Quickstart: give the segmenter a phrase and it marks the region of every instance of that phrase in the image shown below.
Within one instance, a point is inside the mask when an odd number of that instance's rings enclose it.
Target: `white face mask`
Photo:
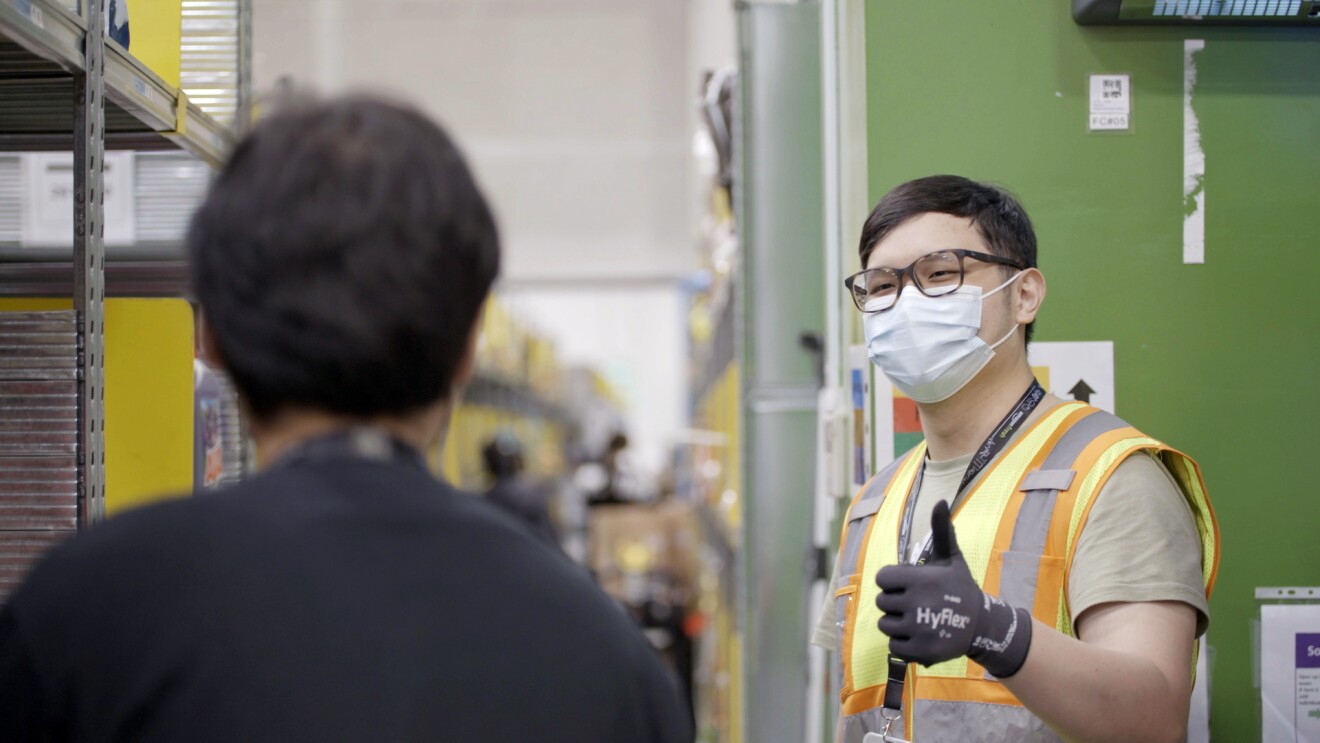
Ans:
[[[938,297],[927,297],[911,284],[905,287],[898,302],[888,311],[864,315],[864,329],[869,359],[881,368],[899,390],[920,404],[944,401],[959,391],[984,368],[994,356],[994,349],[1006,341],[1017,329],[1018,324],[991,346],[977,336],[981,326],[983,300],[997,293],[1021,276],[1020,272],[983,296],[980,287],[965,285],[953,293]]]

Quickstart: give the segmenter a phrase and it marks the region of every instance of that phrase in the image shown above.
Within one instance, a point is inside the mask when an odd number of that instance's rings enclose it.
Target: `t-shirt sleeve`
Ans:
[[[1077,544],[1069,577],[1068,598],[1073,621],[1090,607],[1111,602],[1181,601],[1197,610],[1197,636],[1204,634],[1210,619],[1204,586],[1200,540],[1191,508],[1178,485],[1160,462],[1145,452],[1131,456],[1120,464],[1099,493]]]
[[[29,648],[19,630],[9,609],[0,610],[0,741],[36,741],[47,740],[42,727],[39,682],[36,665]]]

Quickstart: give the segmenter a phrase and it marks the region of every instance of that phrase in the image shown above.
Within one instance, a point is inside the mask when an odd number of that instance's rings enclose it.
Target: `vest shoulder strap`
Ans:
[[[857,493],[843,521],[839,544],[840,548],[835,570],[836,576],[850,577],[856,573],[858,559],[866,537],[867,528],[885,500],[885,494],[897,473],[911,456],[918,455],[918,450],[924,451],[924,443],[897,458],[869,480]]]
[[[893,460],[868,481],[859,491],[851,507],[847,520],[851,521],[867,515],[871,515],[878,511],[887,490],[894,477],[904,463],[920,449],[924,452],[924,443],[919,445]]]

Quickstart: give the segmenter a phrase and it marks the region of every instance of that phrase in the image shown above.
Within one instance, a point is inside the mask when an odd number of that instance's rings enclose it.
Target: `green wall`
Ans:
[[[1320,376],[1319,308],[1320,255],[1320,33],[1304,29],[1079,28],[1070,19],[1068,2],[933,3],[873,0],[866,8],[870,191],[873,200],[903,180],[946,171],[1004,184],[1020,195],[1036,223],[1049,294],[1037,331],[1039,340],[1114,340],[1118,413],[1145,431],[1189,453],[1201,463],[1222,528],[1223,562],[1212,604],[1212,728],[1215,741],[1258,741],[1257,692],[1252,686],[1251,626],[1255,586],[1320,585],[1320,510],[1302,464],[1315,456],[1320,408],[1313,385]],[[1206,264],[1183,265],[1183,39],[1203,38],[1194,103],[1206,156]],[[1132,73],[1134,133],[1119,135],[1087,134],[1087,74],[1107,72]]]

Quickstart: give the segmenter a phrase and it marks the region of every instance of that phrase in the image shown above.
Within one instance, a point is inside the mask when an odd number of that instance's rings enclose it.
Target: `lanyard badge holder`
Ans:
[[[888,659],[888,679],[881,714],[885,725],[879,736],[879,743],[911,743],[899,735],[902,731],[902,699],[908,662],[891,654]],[[899,731],[894,730],[895,724],[899,724]]]
[[[997,455],[1012,437],[1013,433],[1038,405],[1046,394],[1037,380],[1033,381],[1012,411],[1007,415],[974,456],[965,473],[954,501],[956,506],[969,484]],[[897,735],[903,730],[895,731],[893,727],[903,719],[902,702],[908,664],[905,660],[891,654],[888,658],[888,676],[881,716],[885,725],[880,733],[867,733],[862,743],[913,743]],[[898,560],[906,561],[916,496],[920,489],[924,468],[923,462],[907,500],[907,506],[901,523]],[[933,541],[928,535],[919,554],[911,562],[918,565],[926,563],[933,550]]]

